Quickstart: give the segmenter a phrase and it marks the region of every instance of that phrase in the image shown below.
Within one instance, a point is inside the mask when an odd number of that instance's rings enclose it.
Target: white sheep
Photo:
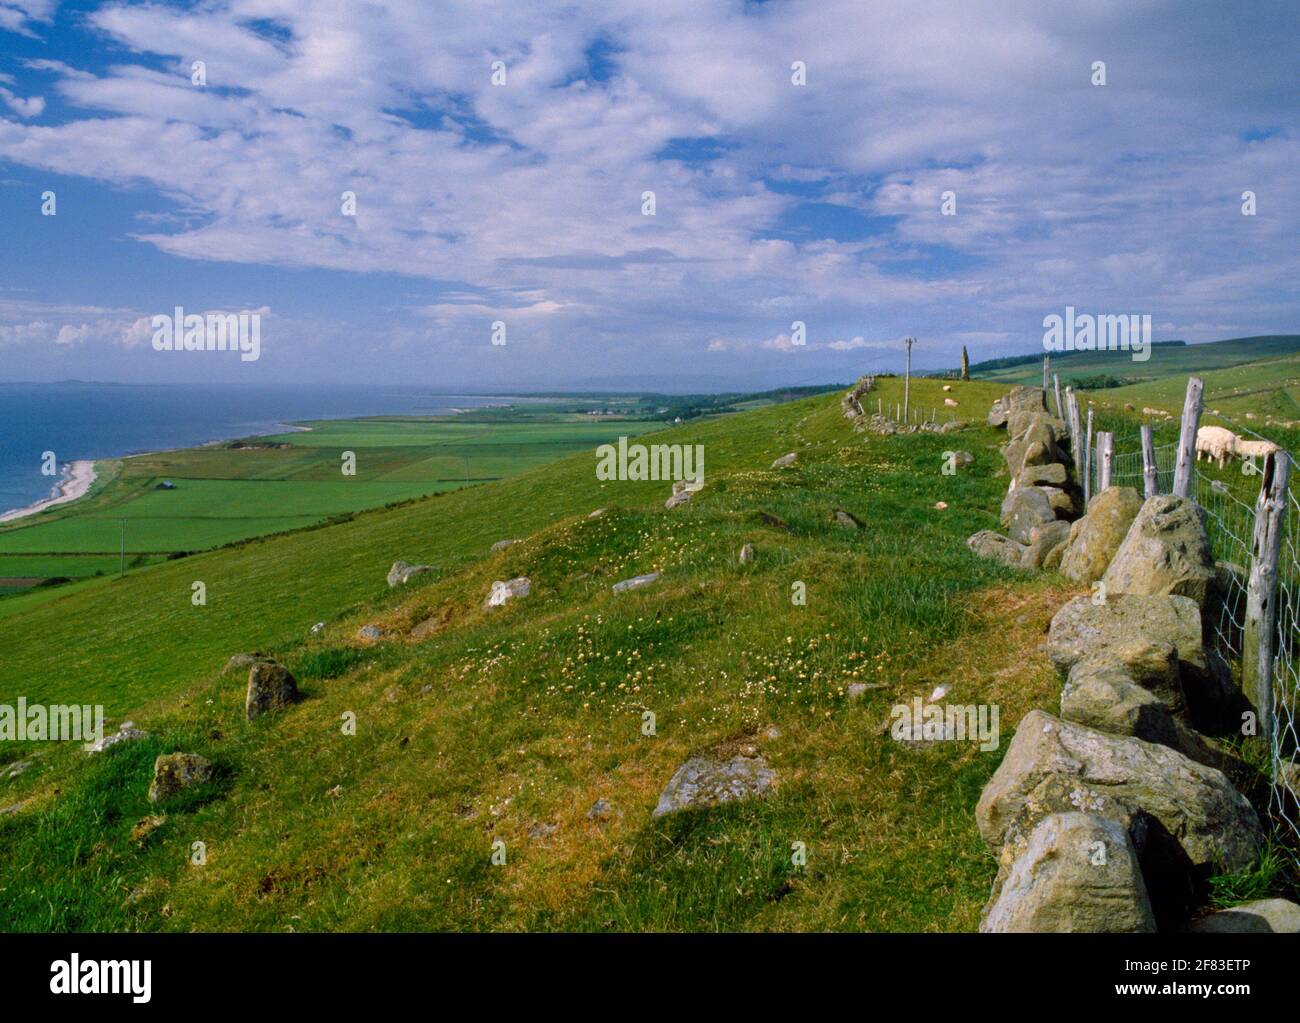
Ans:
[[[1219,467],[1223,468],[1225,461],[1237,453],[1239,438],[1231,430],[1214,426],[1203,426],[1198,429],[1195,446],[1197,461],[1200,461],[1202,453],[1206,454],[1209,460],[1217,460]]]
[[[1278,453],[1281,449],[1278,444],[1265,440],[1249,440],[1242,438],[1238,438],[1234,452],[1243,459],[1248,457],[1263,458],[1269,455]]]

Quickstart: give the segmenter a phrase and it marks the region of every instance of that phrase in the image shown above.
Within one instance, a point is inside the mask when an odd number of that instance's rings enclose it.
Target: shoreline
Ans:
[[[11,510],[0,515],[0,523],[6,523],[33,515],[53,507],[73,501],[85,495],[96,480],[95,464],[94,460],[75,460],[65,465],[65,475],[57,485],[51,497],[43,499],[25,507]]]

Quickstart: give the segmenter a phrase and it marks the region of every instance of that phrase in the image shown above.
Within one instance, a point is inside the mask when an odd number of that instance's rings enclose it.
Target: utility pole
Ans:
[[[907,352],[906,361],[904,402],[903,404],[902,417],[904,424],[907,420],[910,396],[910,360],[911,350],[916,338],[911,337],[906,337],[905,342]]]

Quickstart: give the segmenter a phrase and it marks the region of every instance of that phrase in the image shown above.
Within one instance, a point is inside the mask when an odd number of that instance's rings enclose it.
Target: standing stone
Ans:
[[[1153,933],[1157,928],[1132,841],[1122,825],[1092,814],[1068,812],[1047,815],[1034,828],[1022,848],[1000,872],[979,928],[982,933]]]
[[[298,700],[298,690],[295,678],[285,667],[273,661],[262,661],[254,664],[250,669],[246,696],[246,719],[251,721],[272,710],[287,706]]]

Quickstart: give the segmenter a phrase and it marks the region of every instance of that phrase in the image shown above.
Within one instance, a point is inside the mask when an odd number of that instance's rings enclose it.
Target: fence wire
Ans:
[[[1278,569],[1277,621],[1274,634],[1273,681],[1273,718],[1276,724],[1268,757],[1274,781],[1268,810],[1289,839],[1291,855],[1300,865],[1300,501],[1294,488],[1300,487],[1300,468],[1288,452],[1283,455],[1291,459],[1291,483],[1282,528],[1282,541]],[[1253,461],[1243,469],[1240,481],[1234,476],[1232,486],[1204,473],[1193,463],[1193,497],[1205,512],[1208,538],[1226,588],[1216,621],[1209,623],[1208,637],[1214,650],[1239,672],[1243,661],[1247,595],[1260,476]],[[1143,494],[1144,476],[1140,434],[1113,437],[1111,485],[1132,487]],[[1178,444],[1168,443],[1155,448],[1158,494],[1172,494]],[[1100,468],[1095,450],[1089,472],[1092,493],[1097,494]]]

